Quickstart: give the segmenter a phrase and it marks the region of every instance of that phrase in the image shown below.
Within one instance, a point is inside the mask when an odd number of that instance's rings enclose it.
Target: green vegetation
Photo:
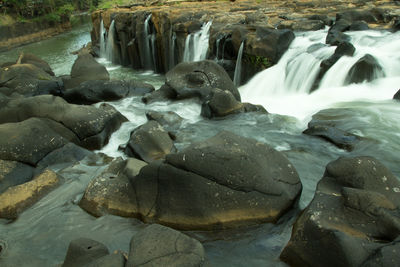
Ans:
[[[249,62],[251,62],[254,66],[259,67],[263,69],[264,69],[268,68],[272,66],[272,62],[267,58],[262,56],[258,56],[247,54],[245,56]]]
[[[4,25],[12,23],[12,20],[8,19],[3,19],[3,17],[7,18],[12,17],[16,18],[16,21],[22,22],[33,21],[44,21],[57,23],[68,22],[72,13],[79,11],[86,11],[98,5],[98,0],[0,0],[0,21],[0,25]]]

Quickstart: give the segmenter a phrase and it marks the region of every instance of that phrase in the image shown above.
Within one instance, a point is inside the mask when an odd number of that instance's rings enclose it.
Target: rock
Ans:
[[[159,123],[155,121],[148,121],[147,123],[135,129],[132,133],[129,141],[125,149],[125,153],[129,156],[135,156],[147,162],[150,162],[164,158],[168,154],[176,150],[175,149],[174,145],[169,135]]]
[[[192,145],[178,153],[167,155],[164,163],[154,162],[142,168],[138,176],[131,180],[135,192],[140,218],[147,222],[155,222],[181,229],[218,229],[262,222],[274,222],[292,206],[300,193],[302,187],[296,171],[287,159],[279,152],[262,143],[226,132],[222,132],[217,135],[205,141]]]
[[[34,65],[39,68],[43,70],[47,73],[53,76],[55,75],[50,66],[47,62],[40,58],[32,54],[28,53],[23,53],[20,58],[20,63],[23,64],[30,64]]]
[[[342,32],[349,31],[351,24],[352,23],[344,19],[340,19],[342,20],[337,20],[335,24],[331,26],[328,32],[326,39],[326,44],[334,45],[336,46],[343,42],[350,42],[350,37]]]
[[[205,255],[203,246],[200,242],[177,231],[167,227],[155,224],[152,224],[134,235],[131,240],[130,245],[130,250],[126,267],[143,266],[205,266]]]
[[[71,75],[70,79],[64,80],[64,85],[67,89],[75,87],[85,81],[94,80],[104,80],[109,81],[109,74],[106,68],[95,60],[91,54],[87,53],[82,53],[84,54],[79,54],[72,67],[71,71]]]
[[[148,104],[159,101],[165,101],[172,100],[177,98],[177,95],[175,91],[169,86],[165,84],[161,87],[161,88],[145,95],[142,99],[143,102],[147,104]]]
[[[150,110],[145,113],[148,120],[153,120],[157,122],[165,129],[169,132],[178,130],[183,122],[183,118],[173,111],[161,112]]]
[[[316,15],[312,15],[307,18],[310,20],[318,20],[323,21],[325,25],[332,26],[332,25],[334,21],[334,20],[326,15],[320,15],[314,14]]]
[[[355,52],[355,47],[350,43],[346,41],[339,43],[333,55],[327,59],[323,60],[320,65],[320,69],[318,74],[311,89],[311,92],[317,89],[318,88],[323,77],[330,68],[343,56],[353,56]]]
[[[137,207],[134,190],[130,183],[128,176],[133,178],[138,174],[140,169],[147,164],[144,162],[134,159],[128,159],[127,161],[119,159],[116,159],[97,177],[90,182],[79,204],[80,207],[94,216],[99,217],[105,214],[111,214],[126,217],[137,217]]]
[[[123,116],[110,105],[104,104],[97,108],[93,106],[84,106],[69,104],[62,98],[48,95],[14,99],[8,101],[7,105],[0,109],[0,123],[17,122],[33,117],[46,118],[63,125],[63,128],[58,127],[57,132],[65,137],[68,135],[68,140],[89,149],[99,149],[108,143],[111,133],[118,129],[122,122],[128,120]]]
[[[93,80],[91,81],[86,81],[74,88],[69,89],[64,93],[63,98],[70,103],[79,104],[91,104],[104,101],[113,101],[132,96],[143,95],[150,92],[154,91],[154,87],[152,85],[134,81],[116,81],[118,80],[107,81],[101,80],[97,81]]]
[[[67,253],[62,267],[73,267],[88,266],[93,262],[105,256],[110,255],[107,247],[101,243],[91,239],[85,238],[80,238],[71,241],[69,245]]]
[[[400,100],[400,88],[393,97],[393,99],[398,100]]]
[[[301,19],[303,20],[289,21],[283,21],[279,24],[277,28],[280,29],[289,29],[295,31],[314,31],[324,29],[326,25],[324,21],[320,20],[309,20]]]
[[[226,91],[216,88],[212,90],[212,94],[211,99],[203,103],[201,113],[201,115],[208,118],[217,117],[222,117],[231,114],[239,113],[244,111],[244,107],[242,103],[236,100],[230,91],[224,90]]]
[[[268,111],[261,105],[256,105],[249,103],[245,103],[247,102],[243,103],[244,111],[247,112],[257,112],[261,113],[268,114]]]
[[[0,194],[7,190],[10,187],[22,184],[31,180],[34,172],[34,168],[26,164],[20,163],[21,162],[12,161],[0,160]]]
[[[60,179],[57,174],[50,170],[46,170],[37,176],[31,181],[18,185],[9,188],[4,192],[0,196],[0,218],[12,219],[16,219],[20,213],[35,203],[46,194],[60,183]]]
[[[205,61],[191,62],[182,62],[166,74],[166,84],[172,88],[176,93],[176,98],[181,99],[195,97],[199,97],[203,99],[210,95],[211,89],[218,88],[230,91],[239,102],[240,100],[240,95],[229,76],[222,67],[213,61],[209,60],[203,60]]]
[[[125,257],[121,252],[117,251],[115,254],[115,252],[112,254],[104,256],[96,260],[91,262],[90,264],[84,266],[91,267],[125,267],[126,261]]]
[[[336,20],[342,20],[342,19],[346,20],[350,22],[363,21],[369,23],[374,23],[378,22],[378,20],[372,12],[368,10],[358,11],[360,10],[349,10],[351,11],[347,11],[341,12],[336,14]]]
[[[359,59],[350,69],[345,81],[346,84],[356,83],[369,82],[377,78],[384,77],[384,73],[382,68],[377,60],[372,56],[368,54]]]
[[[0,69],[0,87],[3,86],[10,88],[22,87],[27,87],[32,83],[36,83],[39,81],[54,81],[57,79],[52,76],[36,66],[31,64],[15,64],[11,66],[5,67]]]
[[[69,141],[51,128],[46,120],[37,118],[32,118],[16,123],[6,123],[0,124],[0,159],[19,162],[34,166],[47,155],[51,152],[67,144]]]
[[[400,248],[400,238],[396,238],[396,240],[392,242],[389,245],[385,245],[375,251],[362,265],[362,267],[370,267],[391,266],[395,266],[399,265],[400,261],[400,256],[398,252]]]
[[[281,255],[281,259],[292,266],[362,266],[365,261],[375,259],[379,252],[396,244],[400,231],[399,209],[400,205],[400,182],[383,164],[371,157],[362,157],[346,158],[342,157],[328,164],[323,177],[318,184],[314,198],[295,223],[291,238]],[[400,262],[395,257],[396,261],[392,266],[397,266]]]
[[[68,143],[62,147],[54,150],[47,155],[37,163],[38,167],[42,168],[53,167],[58,167],[70,165],[77,162],[90,155],[94,153],[72,143]]]
[[[392,28],[395,32],[399,31],[400,29],[400,18],[396,18],[394,21]]]
[[[360,31],[369,30],[369,28],[368,24],[364,21],[355,21],[357,22],[353,22],[350,26],[349,30],[352,31]]]

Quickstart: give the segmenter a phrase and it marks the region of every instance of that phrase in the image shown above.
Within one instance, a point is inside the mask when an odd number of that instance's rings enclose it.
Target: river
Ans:
[[[271,114],[260,114],[250,113],[231,116],[218,120],[205,120],[200,117],[200,104],[195,100],[179,101],[172,103],[163,102],[145,105],[136,97],[110,103],[129,119],[112,137],[109,144],[100,151],[112,156],[123,156],[117,149],[120,144],[127,142],[130,130],[145,122],[145,110],[165,111],[173,110],[186,119],[184,125],[178,132],[176,145],[178,150],[195,141],[204,140],[222,130],[232,131],[240,135],[253,138],[266,143],[285,154],[298,171],[303,185],[303,190],[299,204],[300,209],[304,209],[313,198],[316,184],[322,176],[327,163],[341,156],[369,155],[375,157],[386,165],[396,176],[400,177],[400,104],[391,99],[400,85],[400,69],[396,51],[400,48],[400,34],[366,31],[351,34],[357,50],[356,59],[367,53],[378,56],[385,73],[385,77],[363,84],[344,85],[340,70],[351,64],[348,58],[342,58],[327,76],[318,90],[310,95],[306,86],[316,64],[333,53],[334,49],[326,47],[314,54],[307,52],[309,45],[322,42],[326,34],[326,30],[310,33],[299,33],[288,51],[277,65],[256,75],[250,82],[240,88],[243,100],[264,105]],[[0,266],[55,266],[63,261],[69,243],[73,238],[88,237],[104,243],[110,251],[119,250],[128,251],[131,236],[144,226],[140,221],[108,215],[100,218],[95,218],[83,211],[77,204],[88,182],[104,168],[86,160],[77,165],[60,171],[65,180],[64,184],[49,194],[25,212],[15,222],[0,221],[0,239],[7,247],[0,257]],[[279,260],[279,254],[289,239],[294,216],[299,210],[294,210],[282,218],[277,225],[269,224],[217,232],[185,232],[203,242],[208,260],[212,266],[287,266]],[[85,25],[50,39],[18,48],[0,55],[0,62],[15,61],[21,51],[30,51],[47,61],[57,75],[68,74],[76,56],[69,54],[90,40],[90,25]],[[339,148],[321,139],[302,134],[313,114],[324,109],[322,117],[327,120],[334,120],[338,128],[363,137],[351,152]],[[112,64],[103,59],[98,60],[107,67],[113,79],[135,79],[151,83],[157,88],[162,85],[164,76],[148,72],[140,72]],[[291,71],[290,67],[305,61],[308,67],[300,66]]]

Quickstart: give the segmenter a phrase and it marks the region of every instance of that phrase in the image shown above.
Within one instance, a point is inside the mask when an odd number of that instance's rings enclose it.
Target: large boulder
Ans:
[[[135,177],[139,172],[141,168],[147,165],[147,163],[130,157],[128,160],[116,159],[98,176],[91,181],[86,189],[84,194],[79,203],[79,206],[94,216],[99,217],[105,214],[111,214],[126,217],[137,217],[137,208],[134,189],[131,185],[128,177]]]
[[[64,79],[64,84],[65,88],[72,88],[77,86],[85,81],[94,80],[109,80],[109,74],[107,70],[104,66],[97,62],[91,54],[87,53],[81,53],[75,61],[72,67],[71,72],[70,79]]]
[[[374,260],[390,246],[397,244],[400,231],[400,182],[383,164],[371,157],[361,157],[347,158],[343,157],[328,164],[322,179],[318,183],[314,198],[297,220],[294,226],[291,238],[281,255],[281,259],[293,266],[362,266],[365,261],[367,266],[387,266],[382,264],[374,265]],[[396,256],[389,260],[391,266],[396,266],[400,264],[400,259]],[[388,252],[387,256],[394,255]]]
[[[46,194],[51,190],[55,188],[60,182],[60,178],[54,171],[46,170],[37,176],[31,181],[18,185],[10,187],[4,192],[0,194],[0,218],[12,219],[16,219],[21,212],[35,203]]]
[[[400,101],[400,90],[398,90],[393,97],[393,99]]]
[[[244,111],[244,105],[234,97],[230,91],[229,91],[216,88],[212,90],[212,94],[211,98],[203,103],[201,112],[202,116],[209,118],[216,117],[222,117],[231,114],[239,113]]]
[[[371,55],[367,54],[359,59],[350,69],[345,81],[346,84],[357,83],[368,82],[373,80],[385,76],[382,68],[378,61]]]
[[[69,135],[73,134],[74,136],[67,139],[88,149],[99,149],[107,143],[112,132],[119,128],[122,122],[128,120],[123,116],[110,105],[104,104],[97,108],[93,106],[84,106],[68,104],[63,98],[47,95],[33,97],[12,99],[4,107],[0,108],[0,123],[15,122],[19,122],[33,117],[46,118],[62,124],[64,131],[57,131],[64,136],[64,132],[69,132]]]
[[[124,151],[129,156],[133,156],[143,160],[147,162],[150,162],[164,158],[168,154],[175,151],[175,148],[172,140],[167,131],[157,122],[153,120],[151,120],[146,123],[142,125],[137,128],[132,132],[128,143]]]
[[[65,259],[61,267],[79,267],[88,266],[93,262],[105,256],[109,255],[109,251],[107,247],[103,244],[94,240],[86,238],[77,238],[79,239],[72,240],[69,245]]]
[[[154,87],[152,85],[139,82],[135,81],[124,81],[114,80],[110,81],[98,80],[93,80],[84,82],[74,88],[69,89],[63,94],[63,98],[70,103],[79,104],[91,104],[104,101],[113,101],[121,99],[126,97],[142,95],[154,91]]]
[[[184,234],[170,228],[156,224],[152,224],[134,235],[131,240],[130,245],[130,250],[126,267],[143,266],[188,266],[199,267],[205,265],[205,255],[203,246],[200,242]]]
[[[29,181],[33,178],[34,169],[32,166],[18,162],[14,161],[0,160],[0,194],[7,190],[9,187],[18,185]]]
[[[179,64],[166,74],[166,83],[171,89],[175,91],[178,99],[194,97],[199,97],[203,99],[207,98],[210,94],[212,88],[218,88],[230,91],[239,102],[240,100],[240,94],[227,73],[223,68],[213,61],[209,60],[203,60],[205,61],[191,62],[184,62]]]
[[[31,118],[21,122],[13,123],[6,123],[0,124],[0,159],[4,160],[20,162],[34,166],[47,155],[51,152],[65,145],[70,142],[67,135],[60,135],[56,128],[57,126],[55,122],[50,120],[35,118]],[[59,127],[63,127],[60,124]]]
[[[351,23],[344,19],[340,19],[342,20],[337,20],[334,25],[331,26],[328,32],[326,39],[326,44],[334,45],[338,45],[343,42],[349,42],[351,37],[345,34],[344,33],[344,32],[350,30]]]
[[[232,227],[259,222],[276,222],[279,217],[292,207],[302,188],[297,172],[292,165],[281,153],[262,143],[226,132],[222,132],[217,135],[205,141],[192,145],[178,153],[167,155],[164,163],[154,162],[144,167],[137,176],[130,179],[135,190],[138,209],[138,213],[143,220],[169,225],[182,229],[208,229]]]
[[[20,63],[23,64],[30,64],[34,65],[39,68],[43,70],[47,73],[53,76],[55,75],[50,66],[47,62],[35,55],[28,53],[22,53],[19,59]]]

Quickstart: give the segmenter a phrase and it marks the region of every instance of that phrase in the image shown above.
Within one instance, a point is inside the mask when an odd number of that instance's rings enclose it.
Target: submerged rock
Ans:
[[[400,182],[385,166],[372,157],[356,157],[354,158],[340,158],[328,164],[324,175],[318,185],[313,200],[300,216],[295,223],[290,241],[281,254],[281,259],[293,266],[374,266],[374,260],[381,258],[380,253],[385,252],[389,257],[393,254],[387,250],[390,246],[397,247],[400,231]],[[386,258],[392,267],[400,264],[400,257]],[[379,264],[378,266],[387,266]]]
[[[383,77],[384,73],[382,68],[377,60],[372,56],[368,54],[359,59],[350,69],[345,81],[346,84],[356,83],[369,82],[377,78]]]
[[[138,209],[138,213],[143,220],[160,223],[182,229],[217,229],[231,227],[259,222],[274,222],[286,211],[291,208],[300,193],[302,186],[296,171],[287,159],[279,152],[262,143],[226,132],[221,133],[205,141],[193,145],[176,154],[168,154],[164,163],[154,162],[143,168],[138,175],[130,180],[135,190]]]
[[[104,101],[113,101],[132,96],[143,95],[150,92],[154,91],[154,87],[149,84],[133,81],[117,81],[119,80],[105,81],[100,80],[98,81],[87,81],[82,83],[78,86],[74,88],[69,89],[63,94],[63,98],[70,103],[79,104],[91,104]]]
[[[18,185],[10,187],[4,192],[0,194],[0,218],[12,219],[16,219],[21,212],[35,203],[46,194],[60,183],[60,179],[57,174],[50,170],[46,170],[37,176],[31,181]]]
[[[0,194],[7,190],[10,187],[25,183],[31,180],[33,176],[34,172],[34,168],[26,164],[14,161],[0,160]]]
[[[198,241],[170,228],[156,224],[152,224],[139,232],[132,237],[130,244],[130,249],[126,267],[143,266],[205,266],[205,253],[202,244]]]
[[[175,151],[175,148],[173,142],[168,133],[158,122],[151,120],[135,129],[131,134],[130,139],[124,151],[129,156],[134,156],[147,162],[150,162],[164,158],[168,154]]]

